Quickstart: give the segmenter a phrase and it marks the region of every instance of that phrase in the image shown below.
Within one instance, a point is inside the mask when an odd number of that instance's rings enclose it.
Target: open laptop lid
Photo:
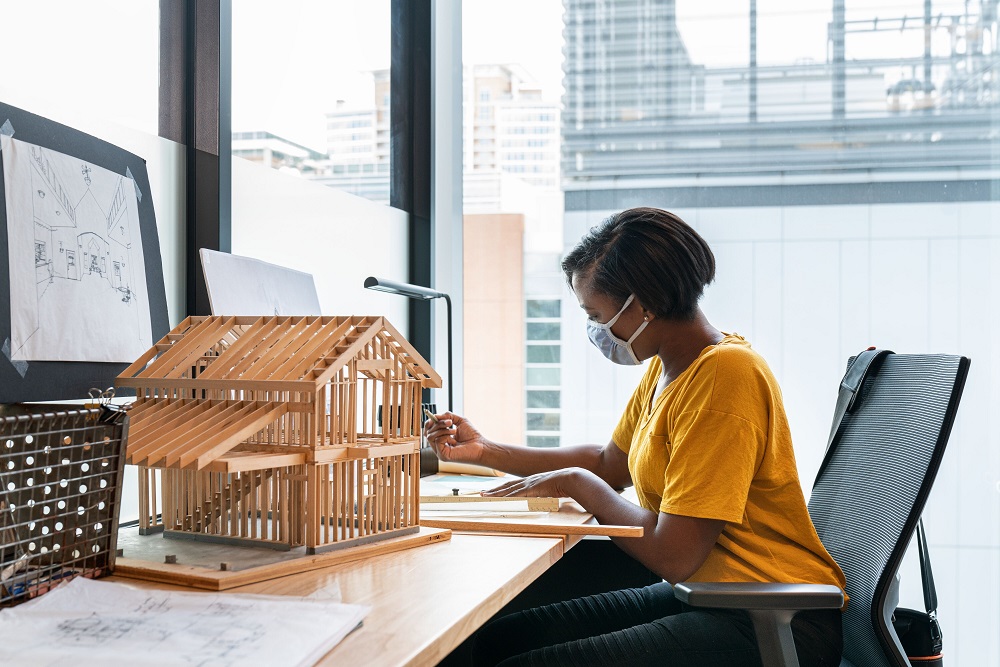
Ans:
[[[252,316],[290,315],[294,316],[321,315],[320,306],[314,280],[311,274],[250,258],[202,248],[200,254],[212,315]]]

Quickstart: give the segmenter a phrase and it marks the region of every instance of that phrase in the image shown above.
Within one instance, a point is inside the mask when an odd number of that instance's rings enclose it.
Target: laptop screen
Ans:
[[[313,275],[259,260],[202,248],[200,254],[212,315],[254,316],[289,315],[293,316],[322,315]]]

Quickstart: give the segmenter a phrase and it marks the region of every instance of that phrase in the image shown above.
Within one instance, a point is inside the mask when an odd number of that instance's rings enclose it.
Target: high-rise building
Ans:
[[[369,104],[348,105],[344,100],[337,101],[337,109],[326,114],[327,124],[327,153],[332,166],[369,164],[389,165],[389,70],[380,70],[372,72],[374,88],[374,97]]]
[[[558,104],[545,99],[542,91],[521,67],[513,65],[473,65],[465,68],[463,143],[463,160],[465,173],[497,172],[514,175],[527,183],[551,190],[559,190],[560,117]]]
[[[377,110],[373,108],[353,109],[340,108],[327,114],[327,154],[331,164],[335,166],[347,165],[378,164],[388,163],[389,158],[387,145],[383,152],[379,152]],[[343,100],[337,104],[344,105]]]
[[[563,180],[569,202],[614,180],[619,188],[624,177],[632,188],[662,178],[749,177],[813,174],[845,173],[866,174],[921,168],[937,169],[990,167],[993,161],[990,130],[1000,85],[994,74],[997,10],[994,0],[972,3],[963,12],[941,13],[925,1],[923,17],[886,15],[847,19],[844,0],[832,1],[832,20],[826,25],[828,58],[823,62],[790,57],[788,64],[757,64],[756,34],[751,27],[750,47],[740,66],[709,68],[692,61],[677,19],[676,0],[564,0]],[[879,49],[878,39],[890,44],[902,34],[922,37],[923,53],[900,54],[891,45]],[[850,50],[863,38],[864,49]]]
[[[563,122],[564,170],[571,175],[588,174],[602,166],[611,170],[624,166],[616,159],[619,155],[652,149],[657,130],[704,108],[704,68],[693,64],[677,28],[675,0],[566,0],[564,19],[564,115]]]
[[[531,185],[553,192],[559,191],[560,171],[560,115],[558,103],[546,99],[541,89],[521,67],[514,65],[475,65],[464,68],[463,162],[465,175],[475,174],[492,183],[488,188],[499,189],[500,174],[510,174]],[[318,179],[324,184],[388,204],[389,186],[389,71],[373,71],[375,95],[371,105],[342,106],[327,114],[327,150],[330,167],[327,174]],[[472,184],[472,191],[481,190],[477,183]],[[491,208],[488,213],[500,212],[501,208]],[[476,203],[479,212],[483,212],[481,201]]]
[[[349,105],[344,101],[338,101],[336,109],[326,114],[328,168],[324,174],[314,179],[327,185],[376,201],[389,204],[390,147],[389,142],[389,70],[379,70],[372,73],[374,95],[370,103]]]

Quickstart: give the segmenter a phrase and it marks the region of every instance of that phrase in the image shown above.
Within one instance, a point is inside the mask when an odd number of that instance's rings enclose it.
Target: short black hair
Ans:
[[[715,261],[713,253],[703,238],[679,217],[667,211],[654,208],[632,208],[613,215],[591,229],[563,259],[562,268],[571,286],[573,274],[589,273],[595,290],[623,302],[633,293],[642,306],[658,317],[676,320],[689,320],[695,315],[698,302],[705,288],[715,278]]]

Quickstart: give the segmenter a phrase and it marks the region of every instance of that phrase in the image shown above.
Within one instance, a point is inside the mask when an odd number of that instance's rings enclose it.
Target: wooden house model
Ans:
[[[309,554],[419,531],[419,452],[422,424],[421,389],[441,386],[441,378],[388,321],[381,317],[210,317],[186,318],[117,378],[118,386],[135,388],[138,397],[131,409],[126,461],[140,467],[140,530],[145,534],[163,529],[179,537],[287,548],[304,546]]]

